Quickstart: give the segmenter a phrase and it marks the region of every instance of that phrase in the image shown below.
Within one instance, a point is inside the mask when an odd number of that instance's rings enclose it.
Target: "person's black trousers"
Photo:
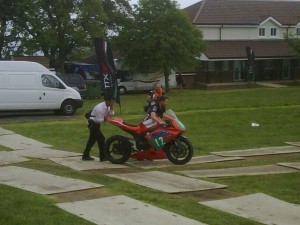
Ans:
[[[100,124],[95,123],[93,120],[89,120],[88,123],[88,127],[90,131],[90,135],[84,151],[83,156],[89,156],[91,149],[97,140],[97,142],[99,150],[99,157],[100,159],[104,159],[105,157],[104,148],[105,138],[100,129]]]

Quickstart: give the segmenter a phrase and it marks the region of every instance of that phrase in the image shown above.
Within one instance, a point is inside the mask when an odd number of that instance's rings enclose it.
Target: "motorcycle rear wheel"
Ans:
[[[107,158],[111,163],[116,164],[122,164],[124,163],[130,158],[131,154],[131,146],[126,137],[118,135],[116,135],[107,139],[107,140],[105,144],[105,153]]]
[[[190,161],[193,155],[193,148],[192,144],[188,139],[183,137],[179,137],[173,142],[165,148],[166,158],[167,156],[168,160],[174,164],[178,165],[182,165],[185,164]]]

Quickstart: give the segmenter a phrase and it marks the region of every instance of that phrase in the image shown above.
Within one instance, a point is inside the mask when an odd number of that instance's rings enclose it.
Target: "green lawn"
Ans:
[[[213,151],[220,151],[275,146],[282,146],[287,141],[300,141],[300,86],[276,89],[266,88],[218,91],[185,90],[181,92],[173,89],[169,94],[169,108],[176,112],[178,116],[186,126],[188,131],[185,135],[190,138],[194,146],[195,155],[206,155]],[[106,185],[106,192],[113,194],[123,194],[211,225],[232,225],[239,224],[248,225],[259,224],[252,221],[215,210],[198,204],[201,199],[187,196],[171,195],[104,176],[98,173],[86,172],[77,172],[44,160],[34,160],[18,165],[64,176],[77,178]],[[14,225],[19,224],[90,224],[81,219],[64,212],[54,206],[55,199],[0,185],[0,208],[7,208],[0,211],[0,224]],[[84,113],[101,100],[85,100],[84,108],[80,109],[73,118],[63,121],[53,120],[19,123],[1,124],[2,127],[52,145],[57,149],[80,152],[84,149],[88,135]],[[300,172],[291,174],[260,176],[246,176],[208,179],[206,180],[228,185],[228,190],[240,195],[261,192],[292,203],[300,204],[300,185]],[[172,172],[176,170],[193,169],[206,169],[273,164],[279,162],[300,162],[300,154],[288,154],[284,155],[255,157],[240,161],[178,166],[162,169],[162,171]],[[121,111],[116,107],[116,115],[124,118],[127,123],[137,124],[143,117],[143,107],[147,94],[130,94],[121,97],[122,104]],[[106,123],[102,128],[106,137],[116,134],[125,134],[116,127]],[[260,127],[251,127],[252,122],[258,123]],[[92,152],[96,157],[97,153],[95,147]],[[39,223],[44,219],[46,223]],[[48,219],[49,214],[54,216]]]

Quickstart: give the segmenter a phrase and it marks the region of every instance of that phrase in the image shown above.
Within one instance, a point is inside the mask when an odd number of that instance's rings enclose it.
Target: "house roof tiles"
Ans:
[[[295,57],[296,55],[295,51],[289,46],[287,42],[283,40],[265,41],[239,41],[233,40],[235,41],[207,41],[209,47],[207,51],[205,51],[205,55],[210,59],[222,59],[243,58],[243,59],[247,58],[246,47],[250,47],[253,49],[256,58],[284,58]]]
[[[258,25],[268,18],[271,17],[275,19],[283,25],[288,26],[294,26],[300,23],[300,0],[281,1],[277,0],[204,0],[202,1],[183,9],[187,12],[188,16],[194,24],[209,25]]]

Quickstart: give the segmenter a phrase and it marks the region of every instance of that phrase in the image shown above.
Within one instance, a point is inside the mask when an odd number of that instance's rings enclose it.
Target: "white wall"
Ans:
[[[205,27],[201,27],[198,29],[202,30],[203,34],[204,40],[220,40],[220,38],[223,40],[253,40],[258,39],[258,35],[259,29],[258,27],[215,27],[211,28]]]
[[[257,39],[258,35],[258,30],[257,28],[249,27],[239,27],[241,28],[235,27],[223,27],[222,30],[222,40],[248,40]]]
[[[221,28],[217,27],[199,27],[199,28],[203,33],[203,39],[206,40],[219,40],[219,29]]]
[[[265,28],[266,33],[266,37],[262,38],[264,37],[259,37],[259,39],[284,39],[284,33],[286,33],[286,28],[283,28],[274,22],[270,20],[260,26],[260,28]],[[271,28],[276,28],[277,30],[277,36],[275,37],[271,37]]]
[[[203,32],[203,36],[204,40],[220,40],[220,36],[222,40],[248,40],[271,39],[284,39],[284,37],[287,32],[287,28],[285,27],[281,27],[280,24],[275,23],[271,18],[264,23],[259,26],[220,26],[222,25],[218,26],[215,25],[210,27],[208,26],[196,26]],[[265,32],[266,36],[264,37],[259,37],[259,28],[265,28]],[[271,28],[276,28],[277,30],[277,36],[273,37],[271,37]],[[292,34],[296,34],[296,29],[297,28],[293,27],[288,29],[288,31],[294,33]]]

